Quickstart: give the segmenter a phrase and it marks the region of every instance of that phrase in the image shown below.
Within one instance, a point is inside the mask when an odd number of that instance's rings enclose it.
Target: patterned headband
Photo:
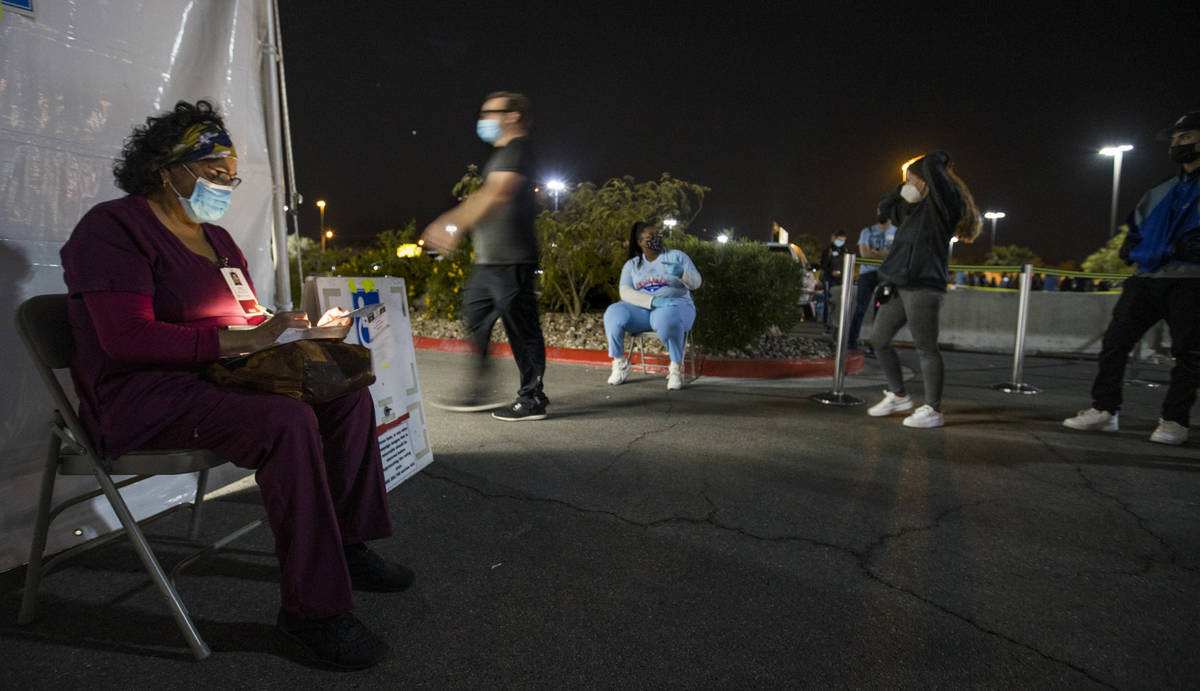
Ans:
[[[186,130],[180,142],[173,150],[166,163],[167,167],[200,160],[227,158],[237,158],[237,153],[227,132],[214,122],[205,122],[195,124]]]

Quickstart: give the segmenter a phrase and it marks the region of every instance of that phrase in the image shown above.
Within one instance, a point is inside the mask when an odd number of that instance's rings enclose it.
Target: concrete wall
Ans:
[[[1025,354],[1094,355],[1099,352],[1101,339],[1119,294],[1036,292],[1031,293],[1025,346]],[[1011,353],[1014,349],[1018,310],[1018,292],[957,289],[947,292],[941,315],[939,344],[961,350],[984,352]],[[1144,342],[1146,348],[1169,350],[1169,336],[1161,322],[1149,332]],[[869,313],[862,330],[862,339],[870,340],[871,318]],[[896,341],[911,342],[911,336],[906,327],[897,336]]]

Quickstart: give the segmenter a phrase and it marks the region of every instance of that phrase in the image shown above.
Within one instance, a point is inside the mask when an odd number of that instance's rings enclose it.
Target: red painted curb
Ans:
[[[696,365],[699,375],[734,378],[761,378],[765,379],[827,377],[835,375],[835,364],[833,359],[796,359],[746,360],[707,358],[697,358]],[[546,352],[547,360],[553,362],[607,367],[611,361],[606,351],[547,347]],[[472,353],[472,345],[464,340],[414,337],[414,347],[418,349],[460,353]],[[846,363],[846,374],[852,374],[863,370],[865,359],[863,354],[855,352],[848,355]],[[667,356],[662,354],[647,354],[646,363],[652,370],[666,371],[668,363]],[[512,356],[508,343],[492,343],[489,347],[489,355],[496,357]],[[635,353],[631,359],[635,364],[640,364],[640,356]]]

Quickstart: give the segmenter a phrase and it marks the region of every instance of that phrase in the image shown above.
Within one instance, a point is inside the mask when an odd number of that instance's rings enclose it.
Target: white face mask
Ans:
[[[910,203],[915,203],[921,200],[922,196],[918,188],[910,183],[906,183],[901,187],[900,194],[904,200]]]

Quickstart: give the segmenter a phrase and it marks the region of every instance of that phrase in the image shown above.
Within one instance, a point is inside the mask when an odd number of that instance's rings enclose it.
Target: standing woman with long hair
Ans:
[[[870,416],[883,416],[912,409],[914,404],[911,396],[906,392],[899,358],[891,343],[895,335],[907,322],[919,357],[924,385],[925,403],[904,419],[904,426],[918,428],[941,427],[944,423],[941,405],[943,386],[943,363],[938,344],[940,308],[950,280],[948,266],[950,245],[953,238],[966,242],[974,241],[981,229],[980,216],[971,194],[964,182],[952,171],[950,154],[936,150],[912,162],[906,167],[904,182],[897,190],[893,202],[893,218],[900,223],[891,252],[879,268],[878,298],[881,303],[875,318],[871,339],[888,382],[883,399],[867,411]]]

